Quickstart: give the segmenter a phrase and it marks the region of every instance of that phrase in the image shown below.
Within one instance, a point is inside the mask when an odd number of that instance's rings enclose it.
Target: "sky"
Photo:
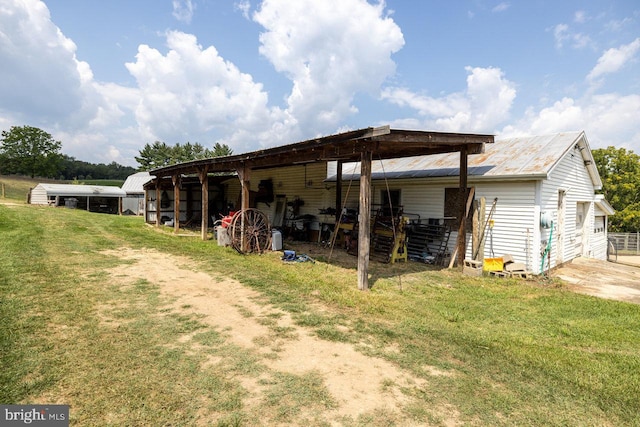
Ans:
[[[159,140],[168,144],[199,143],[210,149],[216,143],[226,144],[237,154],[357,129],[386,125],[400,129],[492,134],[499,138],[584,130],[592,149],[613,146],[640,153],[640,3],[636,0],[459,0],[453,1],[405,0],[0,0],[0,130],[26,125],[38,127],[62,143],[62,153],[87,162],[138,166],[135,157],[144,146]]]

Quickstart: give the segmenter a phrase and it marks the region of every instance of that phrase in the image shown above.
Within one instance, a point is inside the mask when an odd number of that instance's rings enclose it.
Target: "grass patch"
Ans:
[[[172,309],[155,284],[145,280],[123,281],[106,272],[124,261],[102,252],[123,247],[148,248],[190,257],[212,275],[232,277],[260,292],[264,300],[290,315],[297,326],[307,328],[326,340],[355,343],[362,352],[389,360],[424,381],[428,385],[404,390],[409,400],[401,415],[381,411],[354,419],[344,419],[343,425],[442,424],[453,419],[461,425],[638,425],[640,404],[640,306],[578,295],[566,290],[560,283],[465,277],[452,271],[438,271],[415,262],[391,267],[372,262],[371,292],[357,292],[355,268],[319,262],[283,266],[278,253],[243,257],[229,249],[195,239],[179,239],[145,226],[140,218],[93,214],[82,211],[0,204],[0,353],[0,401],[4,403],[72,403],[72,422],[79,425],[266,425],[270,423],[324,425],[323,413],[336,407],[319,374],[294,375],[267,370],[263,355],[230,344],[221,332],[208,327],[191,307]],[[242,316],[255,318],[272,332],[266,346],[295,337],[292,329],[277,325],[283,314],[275,311],[261,317],[246,310]]]

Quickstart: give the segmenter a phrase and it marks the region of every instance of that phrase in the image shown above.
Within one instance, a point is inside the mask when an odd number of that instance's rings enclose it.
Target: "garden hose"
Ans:
[[[552,240],[554,224],[552,220],[551,222],[550,233],[548,242],[542,255],[541,266],[540,274],[544,274],[544,264],[546,256],[550,253],[551,249]]]

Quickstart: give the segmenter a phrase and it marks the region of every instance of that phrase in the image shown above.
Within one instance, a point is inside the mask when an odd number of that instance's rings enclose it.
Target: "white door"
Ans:
[[[556,252],[557,250],[556,259],[556,265],[561,265],[564,261],[564,233],[565,211],[565,206],[566,190],[558,190],[558,214],[557,223],[554,230],[556,237]]]
[[[584,246],[587,240],[587,236],[585,234],[585,226],[587,222],[586,220],[589,204],[582,202],[577,202],[576,209],[575,241],[575,257],[583,256]]]

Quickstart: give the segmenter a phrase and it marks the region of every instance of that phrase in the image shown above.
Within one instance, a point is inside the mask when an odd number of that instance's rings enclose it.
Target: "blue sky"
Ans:
[[[63,152],[84,161],[136,165],[134,158],[145,144],[159,140],[169,144],[197,142],[209,147],[217,142],[227,144],[237,153],[285,144],[342,131],[388,124],[396,128],[495,134],[497,138],[584,130],[593,149],[614,145],[640,153],[640,4],[636,0],[578,1],[533,0],[521,1],[459,0],[455,1],[275,0],[0,0],[0,130],[22,125],[41,127],[63,143]]]

